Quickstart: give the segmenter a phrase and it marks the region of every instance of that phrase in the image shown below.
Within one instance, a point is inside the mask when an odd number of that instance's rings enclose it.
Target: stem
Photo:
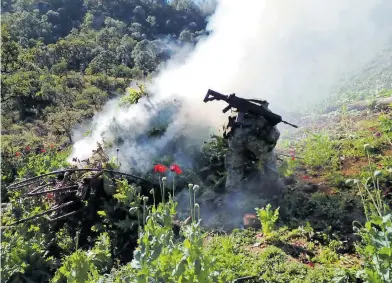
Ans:
[[[175,179],[176,175],[174,175],[173,180],[173,187],[172,198],[174,201],[175,191]]]
[[[162,184],[163,190],[162,201],[164,205],[165,203],[165,183],[162,179]]]
[[[200,218],[200,207],[196,202],[194,206],[195,214],[195,221],[197,222]],[[196,216],[196,209],[197,211],[197,219]]]
[[[378,216],[383,216],[381,215],[381,211],[379,211],[378,205],[376,203],[371,193],[368,189],[366,183],[364,186],[368,194],[372,201],[373,205],[374,205],[376,210],[378,211],[376,212],[380,215]]]
[[[145,224],[145,220],[146,216],[145,214],[146,210],[145,212],[146,205],[144,201],[143,203],[143,227]]]
[[[371,164],[370,155],[367,150],[368,163],[370,172],[372,171]],[[376,185],[375,181],[374,174],[372,174],[372,180],[374,187],[374,189],[376,189]]]
[[[380,208],[380,211],[384,210],[383,209],[383,207],[381,199],[381,190],[379,188],[379,180],[380,179],[376,178],[376,191],[377,195],[376,193],[378,203]]]
[[[192,221],[192,223],[194,219],[193,215],[193,211],[192,198],[192,191],[191,193],[192,187],[189,187],[189,194],[190,206],[190,210]]]
[[[196,192],[197,191],[193,190],[193,197],[194,195],[193,202],[193,206],[195,207],[196,201],[196,196],[195,198],[196,194]],[[196,220],[196,212],[194,208],[194,213],[193,211],[194,215],[194,220]]]
[[[163,198],[163,193],[161,181],[160,175],[158,174],[159,185],[160,187],[161,194],[161,198]]]
[[[377,202],[376,204],[376,202],[371,194],[371,193],[368,189],[366,184],[365,183],[365,188],[369,195],[380,217],[381,216],[382,218],[381,210],[380,212],[381,207],[379,207],[379,203]],[[371,166],[370,154],[369,153],[367,149],[367,151],[368,163],[370,172],[372,171]],[[377,190],[376,183],[375,184],[374,174],[372,174],[372,181],[374,186],[374,190]]]
[[[139,207],[137,211],[138,225],[138,231],[140,235],[140,229],[141,223],[140,222],[140,218]]]
[[[367,221],[369,221],[367,208],[363,194],[359,184],[357,184],[358,189],[360,194],[363,205],[364,206],[365,214]]]
[[[76,233],[76,251],[78,249],[79,241],[79,236],[80,232],[78,230]]]

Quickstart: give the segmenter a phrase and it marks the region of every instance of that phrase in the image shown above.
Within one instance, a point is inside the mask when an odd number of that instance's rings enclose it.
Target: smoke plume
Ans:
[[[98,141],[102,139],[121,139],[120,153],[121,161],[128,167],[137,166],[145,170],[151,169],[153,160],[168,150],[174,152],[181,162],[192,164],[186,157],[187,146],[198,145],[212,133],[216,133],[227,117],[221,110],[225,107],[224,103],[218,102],[203,103],[203,98],[209,88],[227,94],[235,92],[238,96],[268,100],[273,111],[292,111],[319,101],[327,97],[342,80],[354,70],[360,67],[384,47],[392,30],[392,0],[304,0],[300,1],[266,0],[219,0],[214,14],[210,17],[207,28],[210,32],[209,36],[203,39],[187,54],[181,53],[168,62],[153,80],[148,89],[154,94],[150,101],[143,100],[127,109],[118,108],[116,100],[109,102],[103,111],[95,116],[92,123],[94,127],[90,136],[86,137],[80,136],[85,126],[75,129],[75,136],[78,140],[74,145],[71,157],[85,158],[90,156]],[[167,123],[168,127],[163,136],[152,138],[146,134],[147,130]],[[174,140],[176,145],[172,146]]]

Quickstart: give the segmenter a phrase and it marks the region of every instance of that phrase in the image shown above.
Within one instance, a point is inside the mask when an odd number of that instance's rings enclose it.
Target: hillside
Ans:
[[[390,228],[392,223],[387,214],[392,203],[392,144],[392,128],[390,107],[376,110],[340,112],[333,119],[321,126],[318,122],[304,129],[295,137],[281,139],[278,148],[279,152],[284,152],[291,157],[281,156],[280,174],[285,183],[285,187],[280,198],[274,200],[272,208],[266,207],[258,213],[262,223],[262,227],[249,216],[243,221],[247,230],[237,229],[226,235],[224,225],[229,215],[207,213],[207,218],[202,217],[201,224],[208,221],[213,229],[202,230],[196,221],[203,212],[205,200],[212,197],[208,187],[202,186],[200,192],[192,184],[189,190],[195,190],[195,197],[190,200],[195,203],[194,223],[185,225],[179,238],[172,231],[170,221],[162,226],[160,219],[180,218],[171,199],[154,210],[152,199],[159,201],[158,190],[149,199],[147,212],[150,216],[143,229],[139,244],[131,264],[116,263],[116,255],[120,255],[120,249],[127,249],[123,238],[135,234],[134,224],[135,218],[131,216],[119,221],[118,212],[132,206],[132,200],[144,204],[144,199],[133,199],[135,187],[119,183],[114,197],[119,202],[115,209],[109,200],[93,217],[94,242],[86,242],[86,231],[64,227],[56,232],[52,230],[50,222],[43,218],[19,224],[14,228],[3,228],[2,246],[3,276],[41,282],[57,269],[53,283],[67,278],[68,282],[97,282],[98,278],[105,278],[105,282],[118,282],[136,277],[141,282],[147,275],[173,282],[182,277],[189,282],[197,279],[201,282],[227,282],[244,277],[250,280],[237,282],[333,282],[388,282],[388,280],[372,281],[370,276],[379,276],[391,268],[386,254],[391,238]],[[51,202],[48,192],[40,198],[22,198],[22,206],[18,203],[21,196],[18,190],[12,189],[12,214],[5,212],[3,220],[6,225],[14,220],[18,209],[19,219],[42,212]],[[33,153],[23,156],[20,171],[38,174],[61,167],[66,156],[50,150],[37,156]],[[179,172],[178,181],[192,179],[192,172]],[[205,154],[213,152],[225,145],[212,142]],[[367,258],[377,254],[383,266],[378,267]],[[380,235],[372,225],[379,225],[385,236]],[[353,230],[353,226],[358,227],[365,224],[367,218],[369,222],[360,230]],[[210,171],[218,179],[220,171]],[[253,202],[250,198],[246,204],[251,208]],[[385,237],[389,240],[379,242],[379,237]],[[168,183],[167,188],[170,193],[172,184]],[[361,239],[367,248],[362,250]],[[215,224],[211,225],[211,218],[215,217]],[[200,264],[200,270],[192,264]],[[212,271],[217,272],[215,277],[211,276]],[[70,218],[68,224],[76,223]],[[375,215],[385,216],[382,220]],[[364,265],[366,273],[362,272]]]
[[[224,157],[228,142],[220,136],[213,136],[200,148],[191,147],[193,168],[178,164],[172,150],[187,141],[183,136],[176,137],[142,177],[131,174],[119,160],[127,136],[114,120],[111,125],[117,140],[99,144],[88,160],[67,162],[75,139],[72,130],[83,121],[88,121],[113,98],[118,98],[120,107],[128,108],[150,94],[141,86],[139,90],[128,88],[129,84],[150,79],[178,48],[187,44],[194,45],[205,33],[207,17],[213,12],[214,1],[160,1],[140,0],[118,1],[11,1],[2,1],[2,23],[1,136],[2,140],[1,275],[1,282],[310,282],[392,282],[392,103],[379,103],[378,98],[391,98],[391,51],[387,48],[346,81],[331,97],[310,112],[293,114],[291,122],[300,124],[300,129],[283,128],[276,150],[279,158],[279,172],[283,187],[278,195],[268,199],[261,191],[248,193],[240,191],[231,202],[224,189],[225,178]],[[140,142],[162,136],[168,127],[166,120],[141,135]],[[352,107],[353,103],[367,101],[360,107]],[[224,198],[229,199],[229,206],[222,205]]]
[[[45,2],[33,1],[2,1],[2,78],[1,82],[3,182],[9,183],[16,176],[8,175],[6,166],[12,166],[15,162],[11,157],[28,146],[37,151],[49,146],[65,146],[73,141],[71,129],[81,121],[90,117],[110,99],[125,92],[131,81],[144,79],[154,73],[171,55],[174,49],[185,44],[194,44],[204,33],[207,16],[212,12],[210,2],[203,2],[198,6],[189,1],[175,1],[168,3],[164,1],[125,1],[121,2],[73,1],[49,1]]]

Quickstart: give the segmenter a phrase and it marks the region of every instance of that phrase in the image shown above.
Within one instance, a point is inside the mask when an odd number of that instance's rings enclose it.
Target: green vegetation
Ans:
[[[28,146],[37,151],[51,144],[65,146],[73,142],[72,128],[81,121],[89,118],[111,98],[124,93],[130,82],[145,79],[152,75],[172,54],[168,42],[180,45],[187,44],[194,44],[204,33],[206,18],[212,11],[207,3],[195,4],[191,1],[146,1],[142,0],[101,2],[76,0],[68,1],[23,1],[7,0],[2,2],[1,52],[2,64],[1,94],[2,114],[2,161],[8,164],[15,163],[15,153]],[[137,97],[133,98],[131,93],[129,98],[124,98],[124,104],[138,102]],[[13,180],[13,176],[7,175],[3,182],[8,183]]]
[[[62,222],[52,222],[45,216],[13,226],[15,220],[40,214],[53,204],[53,193],[27,199],[24,191],[16,189],[8,191],[3,188],[15,181],[68,167],[69,146],[73,141],[72,130],[76,124],[91,117],[110,99],[126,92],[119,100],[120,106],[126,107],[149,95],[140,84],[139,90],[128,88],[131,81],[137,82],[153,75],[171,55],[163,37],[179,44],[195,43],[204,32],[206,18],[210,12],[204,3],[197,5],[190,1],[79,1],[2,1],[2,78],[1,82],[2,132],[1,282],[229,282],[246,276],[249,282],[391,282],[392,260],[392,116],[390,107],[370,107],[363,111],[348,111],[347,104],[356,100],[390,96],[392,90],[387,89],[377,93],[362,93],[353,88],[328,104],[339,107],[336,116],[318,117],[296,136],[282,135],[278,148],[289,151],[289,157],[283,157],[279,169],[285,185],[281,197],[256,208],[251,202],[244,204],[254,209],[262,227],[227,231],[207,229],[203,227],[203,204],[219,194],[225,179],[223,161],[227,143],[222,137],[214,136],[201,150],[200,167],[191,172],[177,168],[170,170],[179,175],[173,180],[164,175],[166,169],[158,166],[148,177],[159,179],[160,188],[144,188],[124,179],[113,180],[109,174],[101,178],[109,198],[82,202],[89,212]],[[173,197],[177,192],[174,182],[187,192],[186,220],[173,227],[173,221],[181,218],[183,212]],[[117,161],[101,154],[103,168],[118,168]],[[216,228],[220,228],[226,215],[218,215]],[[168,166],[172,158],[166,156],[160,163]],[[150,136],[159,135],[160,129],[153,128]],[[81,172],[78,176],[82,180],[88,175]]]
[[[353,148],[342,139],[336,140],[331,133],[323,141],[330,143],[341,143],[337,150],[323,153],[326,159],[332,156],[352,156],[358,158],[352,161],[366,165],[358,168],[354,166],[346,167],[347,159],[339,159],[339,166],[314,169],[318,165],[315,158],[301,159],[302,153],[317,157],[318,144],[311,144],[296,152],[294,157],[287,158],[297,182],[286,187],[278,209],[272,209],[271,204],[255,209],[261,223],[261,230],[235,230],[226,235],[202,229],[198,202],[204,201],[196,193],[199,186],[189,185],[192,219],[190,224],[183,225],[178,234],[173,231],[172,221],[177,215],[177,203],[170,197],[168,201],[157,203],[153,193],[153,201],[140,194],[140,190],[127,182],[118,180],[113,196],[117,204],[106,204],[104,210],[95,212],[102,221],[91,227],[97,236],[87,246],[80,244],[82,234],[78,228],[75,232],[68,226],[54,232],[45,218],[2,229],[2,279],[11,282],[103,282],[145,282],[147,278],[168,282],[229,282],[245,276],[254,282],[390,282],[391,240],[390,182],[391,162],[388,148],[390,128],[385,127],[387,112],[380,116],[370,113],[368,117],[356,121],[358,125],[356,138],[361,139],[360,133],[367,131],[370,125],[387,137],[378,136],[382,141],[374,141],[357,148],[357,153],[346,154]],[[66,152],[58,153],[54,149],[39,153],[23,153],[18,168],[21,176],[34,176],[65,165]],[[4,209],[2,223],[6,226],[15,219],[34,215],[43,211],[48,205],[48,199],[26,199],[15,189],[10,195],[11,209]],[[120,259],[115,247],[121,248],[121,238],[137,228],[138,235],[137,246],[132,260],[127,263]],[[205,153],[212,157],[225,146],[213,140]],[[171,185],[164,176],[161,183],[161,191],[172,194]],[[129,212],[129,216],[123,220],[115,219],[115,207],[120,211]],[[309,137],[299,141],[300,145],[309,144]],[[296,145],[281,141],[284,147]],[[324,129],[324,136],[329,130]],[[352,142],[359,142],[353,138]]]
[[[262,227],[263,234],[268,237],[273,230],[275,225],[275,224],[279,217],[279,208],[278,208],[273,211],[270,204],[269,204],[264,208],[256,208],[256,212],[259,219],[261,223]]]

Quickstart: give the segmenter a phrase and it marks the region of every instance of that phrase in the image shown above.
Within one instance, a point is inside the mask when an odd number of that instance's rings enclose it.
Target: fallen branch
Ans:
[[[35,192],[28,193],[27,196],[37,196],[42,195],[53,192],[56,192],[68,190],[74,191],[76,190],[73,190],[78,188],[78,185],[71,185],[73,186],[69,186],[61,188],[54,189],[41,192],[36,192],[36,189]]]
[[[38,214],[22,219],[15,222],[10,225],[11,226],[22,223],[27,221],[44,215],[59,209],[63,208],[72,204],[76,202],[74,201],[69,201],[69,202],[56,206],[50,209]]]
[[[258,277],[256,276],[248,276],[239,278],[233,280],[233,283],[241,283],[245,282],[249,280],[255,279]]]
[[[83,211],[83,209],[79,209],[79,210],[74,211],[63,215],[55,218],[51,218],[50,221],[55,221],[60,220],[65,218],[76,214],[82,211]]]
[[[145,179],[131,174],[125,173],[120,172],[112,170],[95,168],[84,168],[78,169],[80,168],[74,168],[76,169],[71,169],[61,170],[55,171],[38,176],[27,179],[13,184],[12,184],[6,188],[9,189],[22,187],[27,185],[25,183],[31,184],[35,183],[33,181],[38,179],[44,177],[57,174],[69,172],[98,171],[106,172],[116,174],[118,174],[141,180],[147,182],[151,184],[151,182]]]

